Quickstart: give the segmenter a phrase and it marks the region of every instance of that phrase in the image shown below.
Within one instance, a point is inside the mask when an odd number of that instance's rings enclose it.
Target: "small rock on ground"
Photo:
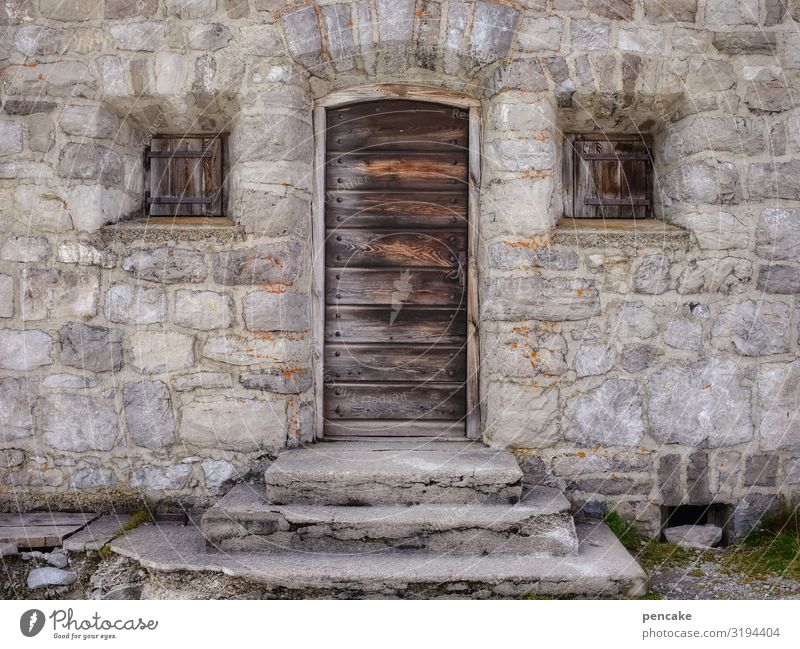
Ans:
[[[51,553],[47,558],[48,565],[58,568],[65,568],[69,563],[68,558],[62,553]]]
[[[75,582],[77,578],[77,574],[71,571],[67,571],[52,567],[34,568],[28,575],[27,582],[28,588],[32,590],[38,588],[46,586],[63,586],[71,584]]]
[[[708,524],[706,525],[684,525],[671,527],[664,529],[664,534],[667,541],[674,543],[682,547],[686,548],[707,549],[716,546],[722,539],[722,529],[715,525]]]

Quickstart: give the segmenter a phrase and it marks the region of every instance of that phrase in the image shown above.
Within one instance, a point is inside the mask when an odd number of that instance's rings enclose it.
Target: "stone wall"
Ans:
[[[799,5],[792,0],[522,0],[517,2],[378,0],[291,3],[274,0],[7,0],[0,10],[0,222],[0,423],[4,438],[0,467],[3,501],[39,503],[45,498],[98,502],[143,493],[203,504],[241,476],[258,473],[277,449],[313,439],[313,342],[310,332],[313,102],[334,90],[379,83],[411,83],[480,98],[484,120],[480,231],[481,389],[484,437],[491,445],[516,448],[530,478],[563,486],[576,502],[605,501],[654,530],[663,504],[722,502],[737,505],[736,525],[743,529],[800,485],[800,433],[793,379],[799,373],[796,305],[800,287],[800,124],[794,110],[800,72]],[[560,224],[562,131],[650,132],[656,143],[656,217],[686,230],[579,234]],[[230,130],[229,226],[147,226],[135,222],[142,200],[142,149],[150,134]]]

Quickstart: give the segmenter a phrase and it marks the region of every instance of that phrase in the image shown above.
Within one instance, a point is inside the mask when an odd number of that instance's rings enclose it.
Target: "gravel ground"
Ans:
[[[688,565],[672,565],[668,562],[661,565],[648,567],[648,572],[651,578],[651,591],[665,599],[800,599],[800,583],[791,578],[774,575],[766,577],[732,569],[727,563],[726,558],[731,550],[723,549],[708,552],[690,551],[692,558]]]

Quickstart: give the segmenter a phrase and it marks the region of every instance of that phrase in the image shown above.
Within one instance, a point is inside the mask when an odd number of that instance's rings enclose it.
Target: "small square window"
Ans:
[[[193,135],[178,136],[160,135],[154,136],[145,152],[145,191],[144,212],[146,216],[199,217],[225,217],[226,153],[227,134]]]
[[[652,218],[652,198],[653,166],[650,136],[643,135],[571,134],[566,136],[564,148],[564,161],[565,215],[569,217],[605,219],[636,218]]]

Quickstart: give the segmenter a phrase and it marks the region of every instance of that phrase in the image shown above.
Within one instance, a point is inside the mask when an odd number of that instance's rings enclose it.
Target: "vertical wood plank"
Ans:
[[[479,106],[472,106],[469,111],[469,161],[468,236],[467,309],[467,370],[466,395],[467,415],[466,419],[467,437],[478,438],[481,432],[481,424],[479,390],[479,377],[478,320],[479,314],[477,265],[479,234],[479,203],[481,176],[481,157],[480,153],[481,135],[481,115]]]
[[[324,432],[324,412],[323,408],[324,382],[325,285],[325,178],[326,108],[317,106],[313,111],[314,144],[315,148],[314,165],[312,247],[313,251],[312,294],[312,328],[314,339],[314,390],[315,412],[315,439],[322,439]]]

